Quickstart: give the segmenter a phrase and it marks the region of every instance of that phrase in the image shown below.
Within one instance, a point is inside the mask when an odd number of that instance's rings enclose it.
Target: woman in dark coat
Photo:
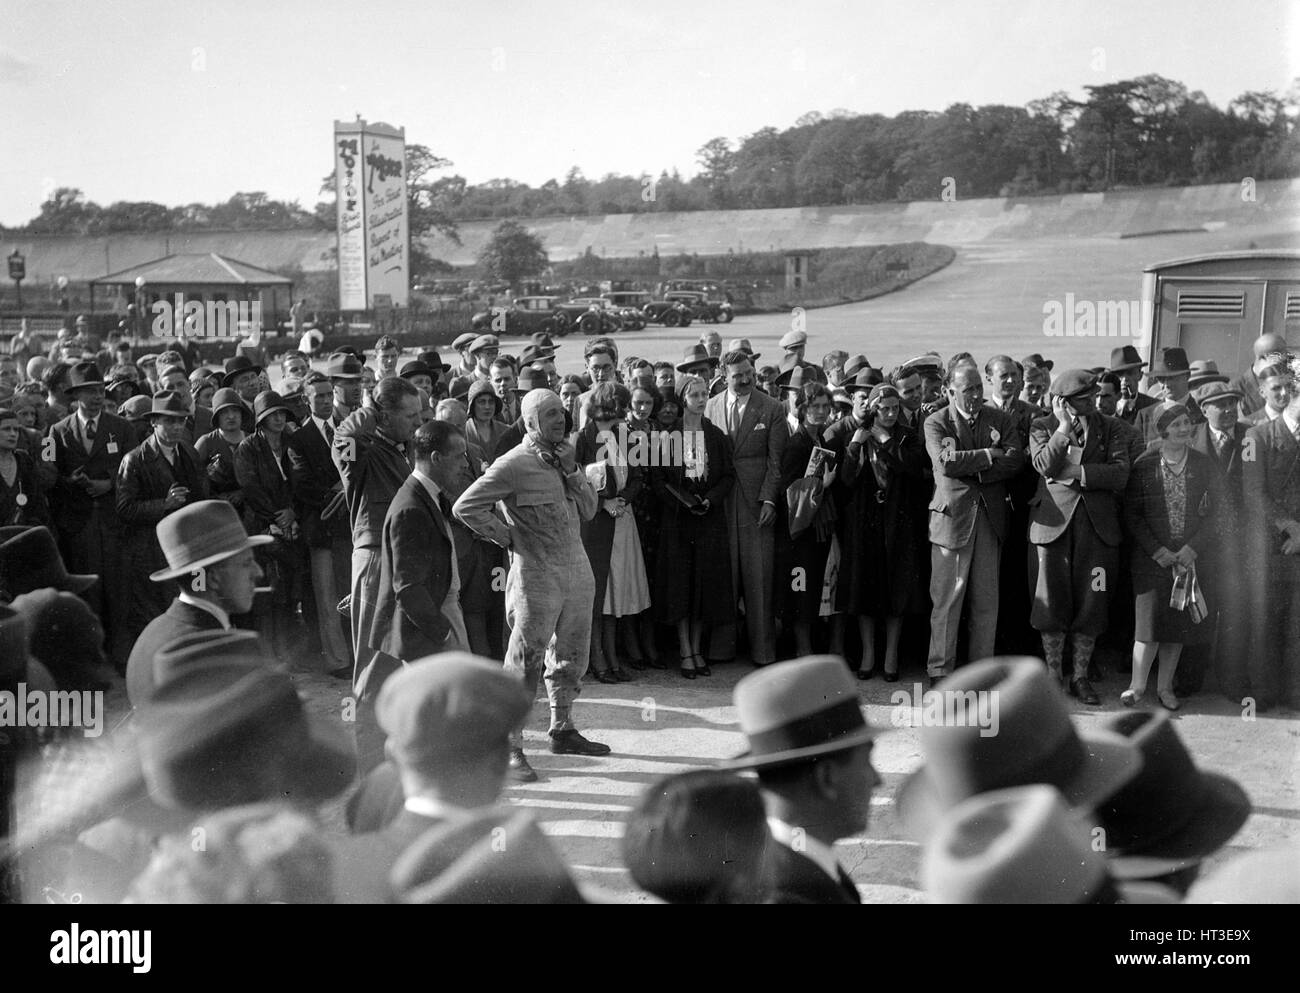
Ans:
[[[807,383],[796,391],[789,387],[783,388],[796,393],[795,410],[800,428],[788,437],[781,464],[780,502],[776,538],[777,610],[784,621],[793,626],[798,656],[813,654],[812,629],[819,619],[828,556],[836,522],[831,491],[838,474],[838,464],[827,464],[809,481],[807,494],[820,504],[812,519],[796,521],[797,533],[791,535],[789,508],[785,495],[791,486],[805,477],[814,448],[825,448],[824,435],[834,405],[829,390],[817,383]]]
[[[675,395],[666,398],[645,378],[631,386],[631,405],[628,416],[628,437],[630,446],[642,445],[648,459],[643,467],[645,483],[631,501],[647,577],[652,581],[655,574],[657,539],[659,529],[660,507],[652,486],[648,485],[648,473],[657,457],[653,455],[662,426],[660,419],[667,404],[666,424],[670,428],[677,423],[678,408]],[[633,668],[664,668],[658,657],[653,612],[648,609],[635,618],[624,618],[620,622],[626,659]]]
[[[898,422],[901,399],[896,387],[878,383],[865,394],[865,410],[861,410],[865,387],[851,388],[855,404],[855,430],[831,433],[839,461],[837,508],[841,557],[836,594],[836,611],[857,615],[862,643],[862,659],[857,673],[860,679],[870,678],[875,668],[875,620],[884,616],[886,629],[885,680],[896,681],[898,670],[898,646],[903,616],[925,611],[924,561],[930,550],[917,541],[918,530],[914,515],[920,503],[913,497],[914,488],[924,484],[928,455],[916,433]]]
[[[22,432],[17,415],[11,408],[0,406],[0,526],[23,525],[49,525],[50,517],[43,486],[38,477],[37,463],[19,446]]]
[[[254,402],[255,432],[238,445],[235,458],[236,478],[245,495],[244,524],[249,535],[270,534],[277,540],[254,551],[272,588],[269,598],[255,600],[253,615],[256,626],[278,657],[286,658],[295,652],[295,636],[290,609],[295,597],[295,582],[305,563],[305,548],[301,541],[291,482],[291,468],[285,436],[285,426],[292,409],[276,392],[267,390],[257,395]]]
[[[651,482],[662,509],[652,601],[656,620],[677,627],[682,675],[686,678],[712,674],[700,651],[704,626],[734,622],[730,550],[724,501],[735,482],[729,439],[702,414],[710,394],[708,386],[699,376],[686,377],[679,387],[678,398],[684,410],[679,429],[672,432],[669,449],[674,456],[651,470]],[[682,500],[694,503],[700,501],[689,510]]]
[[[1179,610],[1169,607],[1175,575],[1193,569],[1199,560],[1209,561],[1218,539],[1218,517],[1222,504],[1222,479],[1207,455],[1189,447],[1194,430],[1187,407],[1177,404],[1161,413],[1156,423],[1162,440],[1133,464],[1123,504],[1125,526],[1133,544],[1131,571],[1135,600],[1135,637],[1130,688],[1121,694],[1121,702],[1130,707],[1141,701],[1153,662],[1158,658],[1157,697],[1164,708],[1175,711],[1181,705],[1173,691],[1173,680],[1184,645],[1204,642],[1213,629],[1206,621],[1194,622],[1190,609]]]
[[[252,411],[244,404],[235,390],[226,387],[214,393],[212,414],[214,429],[197,439],[195,447],[205,466],[212,498],[225,500],[242,512],[244,508],[244,495],[235,474],[235,457],[239,446],[253,427]]]
[[[628,515],[624,527],[631,524],[634,539],[635,526],[631,506],[644,484],[644,468],[629,464],[623,442],[627,435],[617,430],[624,421],[630,397],[629,391],[620,384],[602,383],[594,387],[588,401],[587,421],[577,436],[576,460],[584,468],[599,462],[606,463],[599,482],[597,513],[580,526],[595,585],[590,656],[590,666],[597,679],[604,683],[631,681],[633,677],[620,665],[617,649],[617,617],[637,615],[648,606],[648,586],[637,543],[635,569],[613,568],[615,556],[627,550],[625,544],[615,549],[619,518]],[[640,569],[635,577],[628,574]]]

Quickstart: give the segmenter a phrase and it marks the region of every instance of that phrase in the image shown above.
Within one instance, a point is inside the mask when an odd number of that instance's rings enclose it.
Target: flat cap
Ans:
[[[807,344],[807,334],[802,331],[793,330],[788,332],[779,340],[779,346],[783,349],[793,349]]]
[[[532,704],[520,680],[504,671],[500,665],[464,652],[449,652],[421,659],[393,674],[383,685],[376,704],[376,719],[388,737],[388,750],[396,762],[407,767],[427,767],[441,762],[476,758],[497,749],[505,749],[508,734],[521,725]]]
[[[1088,395],[1097,391],[1096,375],[1087,369],[1068,369],[1059,374],[1052,382],[1050,389],[1050,395],[1070,398]]]
[[[499,348],[499,340],[496,335],[488,334],[482,334],[474,338],[469,347],[470,352],[474,352],[486,348]]]

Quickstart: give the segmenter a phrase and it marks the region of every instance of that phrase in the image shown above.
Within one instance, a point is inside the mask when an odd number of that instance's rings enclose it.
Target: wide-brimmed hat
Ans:
[[[1241,390],[1235,389],[1223,382],[1217,380],[1205,384],[1192,390],[1191,395],[1198,405],[1203,406],[1208,403],[1213,403],[1229,399],[1240,401],[1245,397]]]
[[[555,352],[561,345],[555,342],[550,334],[545,332],[534,332],[529,339],[530,345],[542,351],[546,351]]]
[[[847,393],[851,395],[855,392],[865,390],[869,391],[884,382],[883,371],[866,365],[858,370],[851,380],[846,380],[843,385]]]
[[[792,330],[783,335],[779,342],[779,347],[785,350],[793,349],[802,346],[806,346],[807,340],[807,335],[804,331]]]
[[[326,373],[331,379],[358,380],[362,378],[363,362],[352,354],[336,352],[329,356],[326,366]]]
[[[776,381],[782,391],[802,392],[803,387],[808,380],[805,375],[804,367],[800,364],[777,376]]]
[[[842,659],[835,655],[810,656],[767,666],[742,678],[735,687],[734,698],[741,728],[749,741],[749,749],[734,759],[721,763],[720,768],[733,770],[770,768],[800,762],[865,745],[884,731],[867,724],[862,712],[856,685]]]
[[[1078,729],[1070,718],[1064,697],[1041,660],[1028,657],[996,657],[965,666],[944,680],[937,691],[951,708],[951,720],[939,725],[923,724],[918,734],[924,765],[905,779],[896,798],[907,831],[918,839],[928,835],[944,812],[970,796],[1014,786],[1045,782],[1059,789],[1071,807],[1091,809],[1113,795],[1136,775],[1142,762],[1137,747],[1112,731]],[[997,718],[996,734],[989,731],[992,715]]]
[[[710,355],[706,347],[701,342],[684,348],[682,359],[675,367],[678,372],[684,373],[690,368],[701,363],[707,363],[713,367],[718,367],[721,358]]]
[[[452,347],[458,351],[462,351],[477,339],[478,333],[473,331],[460,334],[452,341]]]
[[[151,401],[150,417],[159,416],[167,416],[190,417],[193,412],[190,401],[180,392],[173,390],[161,390],[154,394]]]
[[[1197,863],[1225,845],[1244,824],[1251,812],[1251,802],[1239,783],[1226,776],[1199,770],[1167,715],[1141,711],[1118,714],[1102,725],[1137,745],[1144,763],[1137,777],[1096,808],[1105,833],[1106,851],[1116,877],[1143,879],[1155,878]]]
[[[435,349],[426,349],[419,352],[416,357],[418,361],[425,363],[432,369],[439,370],[443,373],[450,371],[452,367],[449,363],[444,362],[439,352]],[[436,371],[432,374],[434,379],[440,378]]]
[[[112,671],[107,665],[103,651],[103,629],[96,615],[81,597],[71,592],[45,588],[31,591],[15,598],[10,606],[27,618],[27,656],[42,663],[63,690],[104,690],[111,685]]]
[[[1052,786],[1037,784],[997,790],[970,797],[948,811],[924,847],[920,878],[929,902],[936,904],[1057,904],[1178,903],[1178,894],[1164,886],[1116,884],[1111,875],[1106,857],[1092,846],[1091,822],[1070,809],[1059,792]]]
[[[274,542],[270,535],[248,535],[238,513],[229,502],[221,500],[206,500],[189,504],[167,515],[156,526],[156,534],[167,565],[166,569],[156,571],[149,576],[152,581],[159,582],[177,578],[230,557],[246,549]]]
[[[1188,385],[1191,390],[1203,385],[1213,383],[1225,383],[1229,382],[1229,378],[1218,371],[1217,363],[1213,360],[1197,360],[1190,363],[1190,372]]]
[[[254,363],[245,354],[238,354],[224,362],[224,371],[221,381],[221,387],[231,387],[238,376],[249,372],[256,374],[260,374],[265,371],[263,367]]]
[[[264,390],[254,398],[253,405],[254,422],[259,425],[268,416],[277,410],[283,410],[287,416],[296,416],[297,412],[294,404],[274,390]]]
[[[246,658],[232,650],[231,632],[211,631],[187,636],[184,663],[156,670],[153,696],[136,708],[134,721],[144,781],[154,802],[171,809],[216,809],[272,798],[262,793],[262,770],[273,764],[285,778],[274,785],[274,796],[287,795],[297,801],[320,802],[337,795],[350,785],[356,772],[353,750],[342,731],[324,717],[309,717],[287,673],[271,666],[256,634],[248,644]],[[173,654],[171,642],[160,649],[159,657]]]
[[[842,368],[842,373],[846,383],[856,376],[858,372],[864,369],[871,368],[869,360],[864,354],[858,353],[847,358]]]
[[[539,828],[532,812],[507,807],[472,812],[430,829],[394,863],[389,882],[401,901],[409,904],[556,905],[585,903],[584,897],[554,845]]]
[[[1153,362],[1148,372],[1151,378],[1176,376],[1184,374],[1190,374],[1191,367],[1185,350],[1180,347],[1169,347],[1161,350],[1159,358]]]
[[[103,376],[96,363],[87,361],[74,364],[69,370],[67,384],[64,391],[69,392],[84,388],[105,387]]]
[[[540,348],[530,344],[524,348],[520,356],[520,366],[524,367],[536,362],[554,361],[555,356],[554,352],[544,348]]]
[[[1124,345],[1111,350],[1108,372],[1121,372],[1144,367],[1148,364],[1141,359],[1140,355],[1135,347],[1131,345]]]
[[[1039,353],[1031,353],[1023,358],[1020,363],[1024,369],[1032,366],[1044,368],[1050,372],[1054,367],[1054,361],[1046,359]]]
[[[1095,394],[1099,390],[1096,374],[1087,369],[1067,369],[1053,379],[1048,394],[1068,399]]]
[[[52,532],[44,526],[26,528],[0,542],[0,590],[12,598],[36,590],[48,588],[75,593],[85,592],[98,581],[99,575],[71,574],[67,572]]]

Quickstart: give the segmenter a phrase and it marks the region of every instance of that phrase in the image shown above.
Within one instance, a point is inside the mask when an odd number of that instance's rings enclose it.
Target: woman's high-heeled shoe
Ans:
[[[711,676],[711,669],[708,665],[703,656],[696,653],[693,657],[695,672],[700,676],[706,677]]]
[[[1179,700],[1172,690],[1157,690],[1157,698],[1162,706],[1166,709],[1171,711],[1175,711],[1179,709],[1181,704]]]
[[[693,664],[693,656],[681,656],[681,661],[680,672],[683,677],[692,680],[696,678],[696,673]]]
[[[1134,707],[1142,699],[1142,694],[1132,689],[1127,689],[1121,693],[1120,698],[1121,703],[1127,707]]]

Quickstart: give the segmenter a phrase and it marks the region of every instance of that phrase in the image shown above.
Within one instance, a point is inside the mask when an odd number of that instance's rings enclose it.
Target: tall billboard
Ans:
[[[341,310],[372,310],[376,295],[387,296],[392,305],[408,307],[410,275],[408,236],[409,228],[404,129],[358,120],[351,122],[334,122],[334,145],[338,225],[339,296]]]

